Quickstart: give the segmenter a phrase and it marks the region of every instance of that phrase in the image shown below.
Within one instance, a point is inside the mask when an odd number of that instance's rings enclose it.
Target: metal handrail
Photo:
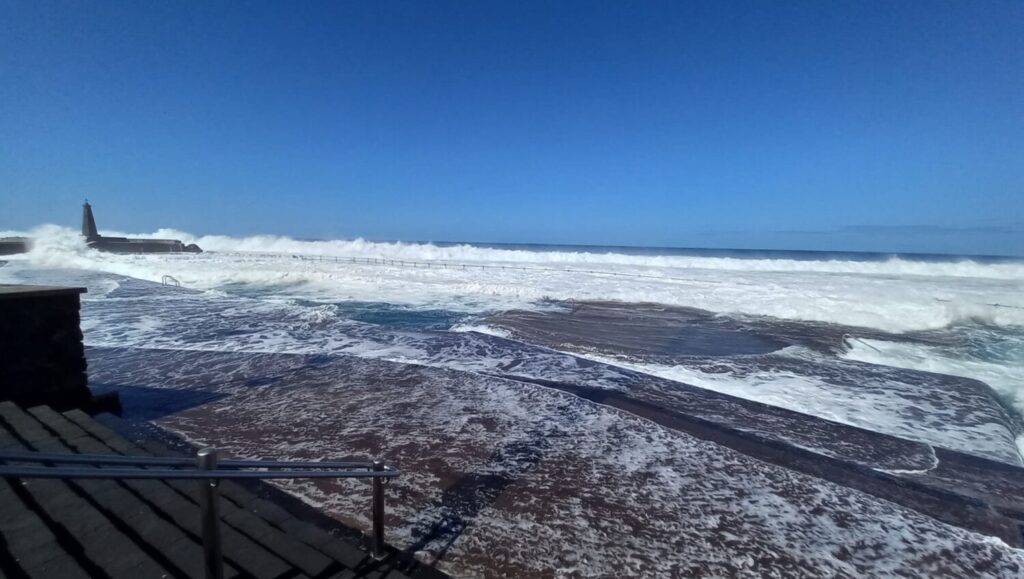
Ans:
[[[401,471],[380,461],[367,462],[333,461],[217,460],[217,451],[212,448],[204,448],[198,451],[196,459],[173,457],[143,457],[108,455],[19,452],[0,453],[0,462],[7,463],[16,462],[63,464],[113,465],[163,468],[72,468],[52,466],[15,466],[0,464],[0,477],[54,479],[155,479],[174,480],[187,479],[198,480],[200,487],[200,513],[201,517],[205,575],[206,579],[222,579],[223,571],[218,509],[218,483],[222,479],[362,478],[372,478],[372,549],[374,558],[384,557],[384,506],[383,483],[385,479],[399,476]]]
[[[89,454],[52,453],[32,452],[0,452],[0,462],[39,462],[93,464],[110,464],[144,466],[169,466],[196,467],[195,459],[182,457],[159,457]],[[367,461],[284,461],[255,459],[257,460],[218,460],[218,467],[223,469],[242,468],[291,468],[320,469],[373,468],[373,462]]]
[[[280,479],[303,478],[370,478],[383,477],[387,478],[398,476],[401,472],[389,468],[381,472],[367,471],[322,471],[312,470],[274,471],[202,470],[179,470],[167,469],[163,470],[117,469],[88,469],[45,467],[0,467],[0,477],[12,477],[54,479],[76,478],[85,479],[158,479],[179,480],[238,479]]]
[[[358,257],[300,254],[280,254],[260,252],[219,252],[235,256],[263,258],[287,258],[308,261],[378,265],[386,265],[419,268],[417,267],[462,270],[504,270],[579,273],[667,281],[691,281],[686,278],[626,272],[563,267],[542,267],[517,265],[513,262],[508,262],[504,265],[486,264],[444,260],[419,261],[407,259],[376,257]]]

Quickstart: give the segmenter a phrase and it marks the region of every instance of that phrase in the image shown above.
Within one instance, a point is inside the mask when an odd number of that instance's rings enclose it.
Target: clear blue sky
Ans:
[[[290,2],[0,1],[0,231],[53,222],[77,225],[82,197],[93,201],[101,227],[144,232],[164,226],[200,233],[267,233],[308,237],[919,251],[1024,254],[1024,1],[774,2]]]

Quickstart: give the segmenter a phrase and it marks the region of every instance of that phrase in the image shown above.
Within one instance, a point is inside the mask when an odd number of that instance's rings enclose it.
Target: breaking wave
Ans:
[[[791,259],[752,259],[733,257],[705,257],[678,255],[638,255],[605,251],[557,251],[538,249],[509,249],[463,244],[449,246],[426,243],[392,242],[374,242],[361,239],[347,240],[298,240],[283,236],[260,235],[240,238],[216,235],[197,236],[173,229],[161,229],[152,233],[133,234],[110,232],[104,234],[146,238],[171,238],[197,244],[208,251],[295,254],[324,256],[394,258],[407,260],[510,263],[607,265],[661,268],[780,272],[808,272],[869,275],[909,275],[1024,280],[1024,260],[993,263],[983,263],[967,258],[944,261],[919,261],[898,257],[874,261]]]
[[[254,291],[265,288],[279,295],[329,302],[366,301],[469,312],[538,307],[546,300],[608,300],[686,306],[722,313],[753,315],[875,328],[895,332],[942,328],[965,320],[1005,327],[1024,327],[1024,261],[915,261],[901,257],[875,261],[709,257],[678,255],[630,255],[615,252],[507,249],[465,245],[445,246],[422,243],[386,243],[357,240],[306,241],[270,236],[245,237],[195,236],[175,230],[160,230],[150,234],[112,234],[179,239],[202,246],[207,252],[199,255],[117,255],[88,250],[75,230],[47,224],[27,233],[37,241],[29,255],[12,257],[24,266],[102,271],[153,281],[170,274],[189,287],[209,290]],[[301,256],[354,257],[420,261],[417,267],[297,259]]]

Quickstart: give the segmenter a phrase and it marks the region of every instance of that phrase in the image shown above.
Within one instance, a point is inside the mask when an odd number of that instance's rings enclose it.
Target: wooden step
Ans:
[[[27,479],[9,483],[20,487],[25,493],[11,493],[5,496],[13,503],[19,500],[36,514],[59,539],[48,545],[52,548],[58,546],[67,552],[90,575],[104,575],[112,577],[171,577],[170,572],[142,550],[102,512],[68,481],[47,479]],[[46,430],[34,419],[12,403],[0,403],[0,419],[6,435],[3,446],[8,449],[37,450],[37,445],[46,446]],[[4,512],[12,512],[15,506],[4,503]]]
[[[344,563],[334,560],[318,549],[291,536],[283,530],[236,503],[232,498],[238,499],[240,487],[228,481],[222,481],[220,486],[221,494],[220,508],[222,519],[229,527],[310,576],[318,576],[330,571],[333,566],[344,567]],[[155,454],[128,440],[80,411],[66,412],[66,418],[85,429],[98,440],[105,444],[109,451],[125,455],[148,456]],[[172,480],[165,483],[198,504],[197,487],[193,481]],[[158,449],[160,455],[167,456],[176,454],[163,447]],[[324,533],[328,540],[338,540]]]
[[[135,480],[125,482],[150,503],[156,505],[182,529],[196,538],[200,538],[202,534],[196,490],[196,483],[192,481],[177,481],[177,485],[160,480]],[[249,576],[265,579],[269,579],[286,575],[293,570],[291,565],[230,525],[221,525],[222,550],[225,560]],[[81,411],[75,410],[64,414],[63,418],[89,437],[76,437],[69,441],[82,451],[94,454],[122,454],[149,456],[132,443],[103,426]]]
[[[188,577],[200,577],[203,573],[203,552],[199,535],[185,533],[159,505],[167,501],[148,501],[136,491],[138,481],[93,480],[85,479],[71,482],[86,492],[100,508],[108,512],[108,518],[121,523],[137,536],[136,542],[175,574]],[[37,446],[37,450],[56,453],[109,453],[109,449],[91,437],[86,432],[63,416],[47,407],[34,407],[28,412],[57,437],[49,438],[45,446]],[[225,577],[238,577],[238,572],[231,564],[226,564],[223,572]],[[198,508],[190,511],[191,518],[198,519]],[[174,492],[168,489],[166,495]]]
[[[88,574],[77,561],[58,545],[57,538],[42,519],[16,496],[16,492],[6,480],[0,479],[0,505],[5,506],[0,518],[0,536],[10,559],[10,564],[18,567],[29,578],[64,577],[72,579],[87,578]],[[0,566],[0,577],[5,574]]]
[[[107,577],[112,579],[152,577],[201,578],[203,557],[197,482],[186,480],[149,480],[0,478],[0,579],[7,577]],[[350,577],[407,579],[401,569],[416,568],[415,563],[393,556],[377,561],[362,549],[299,517],[287,508],[231,481],[220,481],[221,534],[225,577],[262,579]],[[140,456],[171,456],[180,455],[157,443],[138,444],[77,409],[61,414],[45,406],[24,410],[9,402],[0,403],[0,451],[101,454]],[[421,566],[415,576],[444,577],[441,573]],[[103,417],[120,429],[116,418]],[[92,468],[127,468],[122,465]]]
[[[223,531],[231,530],[257,543],[269,553],[281,558],[297,570],[312,577],[346,576],[348,571],[352,577],[386,577],[390,579],[407,579],[394,558],[378,562],[365,551],[318,526],[297,517],[276,503],[261,497],[234,481],[222,481],[220,487],[222,519],[227,523],[221,527]],[[63,413],[65,418],[100,443],[110,452],[132,456],[181,456],[176,452],[163,445],[149,440],[139,444],[129,440],[106,424],[128,431],[125,424],[112,415],[103,415],[101,422],[78,409]],[[150,481],[172,488],[192,503],[197,503],[196,486],[192,481]],[[420,570],[431,577],[445,577],[441,573],[425,567]],[[228,554],[227,537],[225,533],[224,547],[225,557],[235,562]],[[323,560],[329,563],[323,567]]]

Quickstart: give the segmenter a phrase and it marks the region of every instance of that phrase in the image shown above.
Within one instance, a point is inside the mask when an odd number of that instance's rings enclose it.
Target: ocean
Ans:
[[[410,475],[396,482],[409,506],[390,529],[389,541],[409,544],[457,574],[573,575],[572,568],[620,568],[627,559],[638,574],[662,570],[658,562],[679,544],[659,540],[619,553],[603,537],[597,510],[672,502],[640,483],[646,476],[671,489],[698,484],[679,461],[690,453],[712,453],[708,448],[680,442],[640,417],[610,413],[592,397],[565,399],[566,393],[600,389],[634,396],[661,408],[693,408],[702,391],[783,410],[779,417],[825,428],[818,434],[784,428],[771,435],[804,448],[896,473],[925,468],[898,462],[932,459],[888,456],[881,447],[897,439],[930,448],[943,448],[1017,467],[1024,466],[1024,259],[1010,257],[506,244],[416,243],[192,235],[168,230],[133,237],[174,237],[205,249],[198,255],[114,255],[88,250],[74,230],[45,225],[27,233],[37,240],[30,254],[6,257],[0,282],[85,286],[82,324],[94,389],[120,391],[128,417],[151,422],[196,443],[217,444],[240,456],[316,456],[388,450]],[[547,519],[530,497],[549,480],[546,457],[557,453],[583,481],[598,474],[593,465],[610,458],[637,478],[631,499],[610,482],[604,508],[580,501],[559,507],[572,528]],[[493,549],[508,542],[540,549],[538,538],[570,535],[573,527],[588,547],[608,552],[595,560],[580,562],[567,551],[549,554],[565,574],[509,554],[494,568]],[[769,501],[792,518],[802,540],[764,546],[808,562],[810,515],[783,501],[794,499],[782,490]],[[286,489],[358,526],[365,525],[349,501],[312,484],[284,483]],[[453,472],[486,472],[500,482],[467,493],[449,498]],[[836,433],[877,433],[879,450],[841,448]],[[441,532],[430,526],[440,517],[495,530]],[[763,528],[786,537],[788,522],[768,519]],[[812,485],[822,504],[836,500],[830,488]],[[881,542],[889,539],[866,519],[862,530]],[[928,527],[902,512],[891,524]],[[508,494],[521,497],[515,508],[500,505]],[[431,452],[445,464],[422,463]],[[814,559],[820,570],[839,563]],[[527,479],[541,486],[516,491]],[[361,383],[358,394],[340,385]]]

